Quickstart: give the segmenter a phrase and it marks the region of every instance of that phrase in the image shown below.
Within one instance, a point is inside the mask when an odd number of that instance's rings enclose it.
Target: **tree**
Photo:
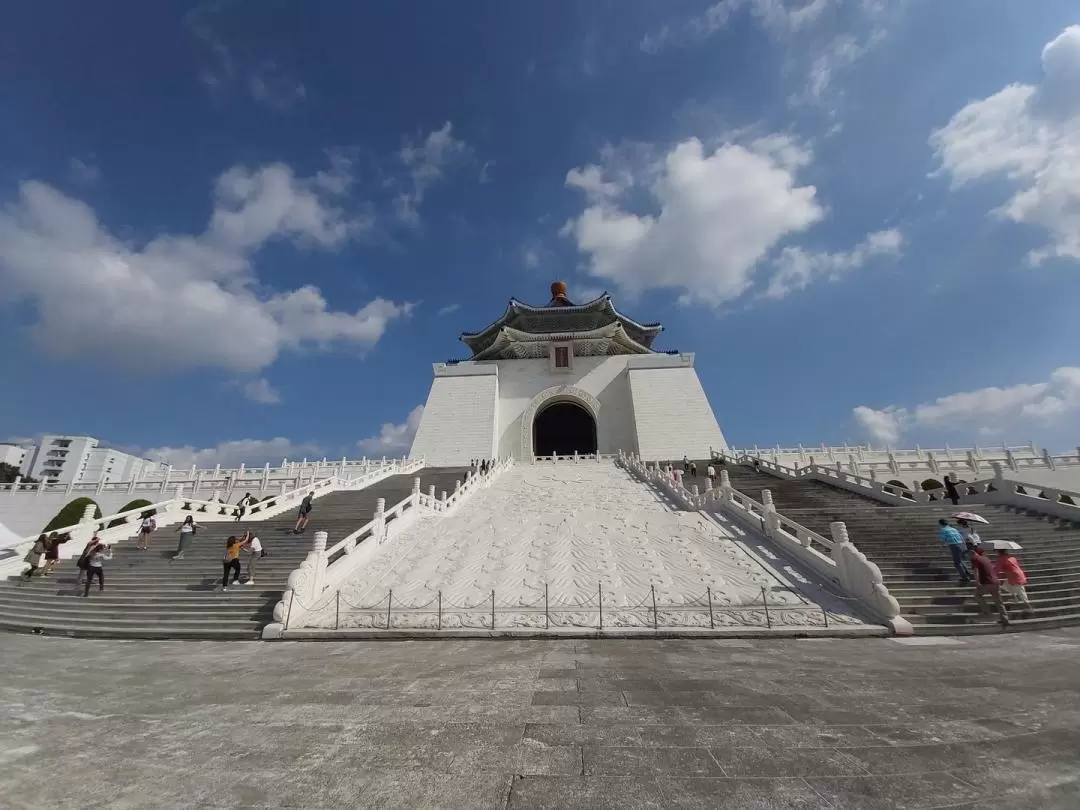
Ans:
[[[102,515],[100,508],[92,498],[82,497],[73,500],[63,507],[43,529],[42,534],[77,524],[82,518],[86,506],[92,503],[95,507],[94,517],[99,520]]]
[[[15,479],[20,476],[20,472],[19,468],[13,465],[5,463],[0,463],[0,484],[7,484],[14,483]],[[22,483],[28,483],[35,484],[39,482],[28,476],[22,476]]]
[[[123,506],[118,512],[121,513],[126,512],[143,507],[152,505],[150,501],[143,499],[136,499]],[[116,518],[108,524],[108,528],[123,524],[125,522],[123,518]],[[156,514],[156,510],[151,509],[144,512],[141,517],[145,518],[146,516]]]

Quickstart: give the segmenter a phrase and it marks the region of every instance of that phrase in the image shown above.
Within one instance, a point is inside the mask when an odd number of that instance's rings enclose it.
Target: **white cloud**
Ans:
[[[896,228],[872,233],[850,251],[836,252],[820,252],[808,251],[796,246],[784,247],[776,261],[777,271],[763,294],[767,298],[783,298],[795,291],[803,289],[818,278],[835,281],[845,274],[861,267],[870,259],[885,256],[896,257],[900,255],[903,242],[902,234]]]
[[[452,125],[448,120],[440,130],[433,130],[419,144],[407,139],[398,154],[399,159],[409,173],[412,188],[399,194],[395,201],[397,213],[401,220],[410,224],[419,224],[418,208],[432,185],[443,178],[448,169],[468,158],[470,150],[466,142],[453,138]]]
[[[93,163],[84,161],[76,157],[70,159],[69,170],[69,174],[73,182],[80,185],[92,185],[100,179],[101,173],[99,167]]]
[[[531,269],[537,269],[541,263],[540,252],[536,247],[527,247],[523,249],[522,256],[522,261],[526,268]]]
[[[478,178],[478,182],[481,184],[486,184],[491,182],[491,170],[495,167],[496,163],[494,160],[486,160],[482,166]]]
[[[930,402],[910,407],[891,405],[881,410],[862,405],[853,410],[854,418],[870,437],[882,443],[896,444],[903,435],[918,430],[934,430],[986,435],[998,435],[1007,430],[1015,431],[1058,423],[1063,417],[1080,415],[1080,367],[1060,367],[1051,373],[1046,382],[1017,384],[1009,387],[990,387],[947,395]]]
[[[240,384],[240,390],[247,399],[257,404],[280,404],[282,400],[279,392],[264,378],[258,378]]]
[[[210,448],[197,448],[193,446],[151,448],[139,454],[149,459],[164,461],[179,469],[188,468],[194,464],[201,468],[212,467],[219,464],[223,467],[235,467],[242,463],[248,466],[260,466],[268,462],[272,465],[279,465],[284,458],[299,461],[304,457],[321,458],[325,450],[318,445],[310,442],[295,443],[286,438],[279,437],[266,440],[248,439],[227,441]]]
[[[277,110],[287,110],[306,99],[307,91],[305,85],[271,60],[258,62],[238,56],[219,33],[214,16],[224,8],[226,4],[202,4],[187,14],[185,22],[199,46],[200,71],[199,80],[212,92],[219,93],[242,87],[256,101]]]
[[[1080,259],[1080,26],[1070,26],[1044,48],[1042,55],[1044,77],[1039,85],[1013,84],[986,98],[969,103],[929,137],[943,172],[949,175],[954,187],[997,175],[1015,182],[1021,188],[993,213],[1000,218],[1041,227],[1050,234],[1050,244],[1028,254],[1033,265],[1054,257]]]
[[[666,47],[701,41],[726,28],[735,15],[744,9],[748,10],[761,26],[774,35],[782,35],[798,31],[812,24],[831,6],[837,5],[840,0],[718,0],[699,14],[673,24],[666,25],[658,31],[645,36],[640,44],[641,49],[647,53],[656,53]]]
[[[604,166],[587,166],[568,175],[568,184],[585,190],[588,204],[580,216],[566,224],[561,232],[574,238],[580,251],[588,257],[587,270],[593,278],[611,280],[626,294],[635,295],[652,288],[671,288],[682,292],[682,299],[717,306],[739,297],[751,286],[756,264],[784,238],[807,229],[825,216],[813,186],[800,186],[795,173],[810,160],[809,152],[783,135],[773,135],[748,144],[725,143],[710,151],[695,137],[679,143],[665,155],[639,166],[631,181],[612,179],[608,166],[618,162],[606,159]],[[621,192],[631,185],[648,193],[654,213],[637,213],[629,209]]]
[[[331,204],[316,179],[299,178],[283,163],[253,171],[238,167],[225,172],[216,183],[213,211],[208,227],[200,236],[161,234],[143,245],[120,239],[104,228],[90,207],[41,182],[23,182],[18,200],[0,212],[0,303],[23,300],[35,304],[38,320],[32,330],[43,347],[57,357],[103,356],[131,368],[164,372],[197,367],[215,367],[248,374],[271,364],[283,348],[341,342],[365,349],[375,344],[391,321],[409,315],[411,306],[377,298],[353,313],[332,311],[314,286],[274,293],[260,285],[252,263],[255,254],[268,243],[285,238],[301,248],[333,249],[367,228],[368,223]]]
[[[460,304],[455,303],[441,307],[437,312],[437,315],[442,316],[446,315],[451,314],[457,311],[461,308]]]
[[[405,422],[399,424],[389,423],[383,424],[378,435],[360,440],[356,443],[358,450],[369,456],[397,456],[408,453],[424,412],[424,405],[418,405],[409,413]]]

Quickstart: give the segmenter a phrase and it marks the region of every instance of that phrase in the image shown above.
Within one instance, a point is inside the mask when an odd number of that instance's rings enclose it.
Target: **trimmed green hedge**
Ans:
[[[144,507],[151,505],[151,501],[144,499],[136,499],[123,506],[118,512],[121,513]],[[125,523],[123,519],[118,518],[111,521],[106,528],[111,528]],[[153,515],[157,511],[152,509],[147,511],[141,516],[144,517],[148,514]]]
[[[95,519],[100,519],[102,515],[100,508],[92,498],[81,497],[73,500],[63,507],[46,526],[42,529],[42,533],[46,533],[77,524],[82,518],[86,506],[93,503],[96,507],[94,514]]]

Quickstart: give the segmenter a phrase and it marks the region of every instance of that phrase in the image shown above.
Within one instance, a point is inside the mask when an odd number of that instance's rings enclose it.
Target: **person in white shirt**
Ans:
[[[963,519],[957,521],[965,542],[970,542],[976,546],[981,546],[981,539],[975,529],[975,525]]]
[[[264,554],[261,542],[257,536],[251,532],[245,532],[243,539],[243,544],[242,548],[249,554],[247,565],[247,578],[245,585],[251,586],[255,585],[255,573],[258,561]]]
[[[156,521],[151,513],[143,516],[140,525],[140,529],[136,548],[143,550],[149,550],[153,531],[155,531],[157,527]]]
[[[194,538],[196,532],[201,526],[195,522],[192,515],[188,515],[178,529],[180,535],[179,544],[176,552],[171,559],[176,560],[184,559],[184,554]]]
[[[707,468],[707,476],[710,481],[715,485],[715,476],[716,478],[715,468],[710,464]]]
[[[92,547],[87,555],[85,588],[82,596],[87,598],[95,575],[98,579],[99,592],[104,590],[103,561],[112,559],[112,550],[109,545],[99,544]]]

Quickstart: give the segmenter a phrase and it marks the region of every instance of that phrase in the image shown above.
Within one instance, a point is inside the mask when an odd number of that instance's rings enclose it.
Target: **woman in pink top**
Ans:
[[[1027,577],[1016,558],[1008,550],[999,550],[995,565],[995,571],[1001,582],[1001,588],[1015,600],[1023,605],[1027,615],[1031,614],[1032,610],[1025,587],[1027,583]]]

